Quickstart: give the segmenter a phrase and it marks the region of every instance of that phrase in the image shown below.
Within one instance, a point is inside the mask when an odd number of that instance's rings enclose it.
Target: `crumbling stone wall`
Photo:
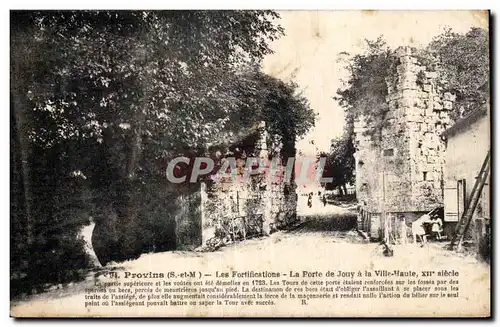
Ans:
[[[212,250],[222,246],[226,243],[256,236],[267,235],[278,229],[283,229],[297,221],[296,210],[297,202],[295,182],[288,184],[280,180],[269,181],[264,174],[258,175],[251,175],[249,181],[242,181],[245,171],[250,167],[244,167],[245,157],[237,160],[238,173],[236,181],[227,181],[221,180],[208,183],[202,186],[202,207],[203,249]],[[255,155],[262,159],[267,159],[276,155],[280,155],[282,145],[278,138],[270,138],[265,131],[265,124],[261,123],[259,130],[260,135],[255,148]]]
[[[399,47],[394,53],[396,60],[395,74],[387,79],[388,95],[386,99],[389,109],[384,127],[380,131],[380,138],[375,140],[365,133],[370,128],[363,116],[356,120],[354,128],[356,145],[356,186],[359,202],[362,209],[372,213],[404,213],[426,212],[443,203],[443,172],[445,144],[440,135],[452,123],[449,115],[454,98],[448,93],[442,93],[438,88],[435,81],[436,77],[435,73],[427,71],[425,66],[419,63],[414,49],[407,47]],[[408,215],[407,224],[415,219],[416,215]],[[383,229],[383,224],[373,223],[371,225]]]

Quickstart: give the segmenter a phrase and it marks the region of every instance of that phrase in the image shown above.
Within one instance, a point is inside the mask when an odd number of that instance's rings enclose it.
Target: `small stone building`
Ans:
[[[435,82],[436,73],[426,71],[426,67],[419,63],[414,49],[409,47],[401,47],[395,50],[396,64],[395,74],[387,80],[388,95],[386,99],[389,109],[386,118],[386,124],[380,129],[380,138],[375,140],[365,132],[371,127],[362,116],[354,124],[355,137],[356,189],[359,207],[358,229],[365,232],[373,239],[406,237],[406,231],[413,221],[423,214],[443,204],[443,170],[445,154],[445,145],[440,136],[452,123],[449,113],[452,109],[454,98],[450,93],[440,94]]]
[[[445,232],[451,237],[452,233],[465,210],[477,177],[487,154],[490,149],[490,128],[489,109],[487,105],[478,108],[459,120],[442,134],[447,143],[446,154],[446,163],[444,169],[444,207],[445,211],[444,218]],[[481,236],[487,233],[490,225],[490,186],[488,181],[484,187],[473,217],[472,223],[469,229],[468,237],[477,244]]]

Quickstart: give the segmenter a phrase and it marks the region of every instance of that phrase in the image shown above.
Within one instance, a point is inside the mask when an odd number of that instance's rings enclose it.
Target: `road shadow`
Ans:
[[[355,212],[345,211],[347,212],[339,213],[321,214],[301,216],[302,223],[286,233],[290,237],[298,237],[304,235],[326,237],[330,242],[349,243],[353,243],[357,244],[366,242],[359,234],[356,230],[357,218]]]
[[[320,206],[322,207],[313,207],[311,211],[314,209],[315,212],[301,212],[300,217],[301,223],[291,230],[286,233],[290,236],[297,236],[306,234],[311,235],[319,235],[326,237],[335,242],[337,241],[355,243],[361,243],[365,240],[361,238],[356,230],[357,224],[357,215],[355,210],[354,210],[332,205]]]
[[[348,231],[356,228],[356,222],[357,218],[355,213],[349,212],[339,214],[317,215],[312,215],[303,217],[304,221],[295,231],[309,232],[322,231]]]

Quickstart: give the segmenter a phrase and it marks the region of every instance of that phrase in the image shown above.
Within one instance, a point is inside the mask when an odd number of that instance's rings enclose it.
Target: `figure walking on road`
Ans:
[[[312,206],[312,201],[313,193],[311,192],[308,196],[308,207],[311,208]]]

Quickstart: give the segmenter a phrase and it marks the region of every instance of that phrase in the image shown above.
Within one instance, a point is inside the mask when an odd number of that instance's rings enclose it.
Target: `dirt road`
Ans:
[[[179,270],[200,271],[213,275],[217,272],[273,270],[279,272],[300,271],[340,271],[351,272],[373,270],[424,271],[455,270],[459,272],[460,298],[435,300],[423,299],[411,299],[406,302],[399,299],[352,299],[331,301],[311,300],[310,305],[302,306],[293,301],[274,306],[204,307],[185,306],[176,308],[169,306],[161,310],[157,307],[123,307],[119,309],[111,307],[97,307],[85,308],[84,289],[96,283],[93,278],[55,291],[34,296],[11,307],[11,314],[15,316],[97,316],[101,315],[126,316],[253,316],[257,315],[264,316],[393,316],[410,315],[443,316],[456,315],[458,308],[465,308],[461,315],[487,315],[489,311],[489,295],[490,283],[489,266],[481,263],[470,257],[465,257],[442,249],[440,245],[434,244],[421,248],[413,244],[394,246],[394,257],[384,257],[378,244],[366,242],[355,232],[355,215],[347,209],[328,205],[323,211],[317,210],[309,213],[301,212],[303,223],[292,231],[274,233],[269,237],[252,239],[233,244],[211,253],[182,252],[178,251],[143,255],[138,259],[117,265],[118,269],[131,272],[166,272]]]

